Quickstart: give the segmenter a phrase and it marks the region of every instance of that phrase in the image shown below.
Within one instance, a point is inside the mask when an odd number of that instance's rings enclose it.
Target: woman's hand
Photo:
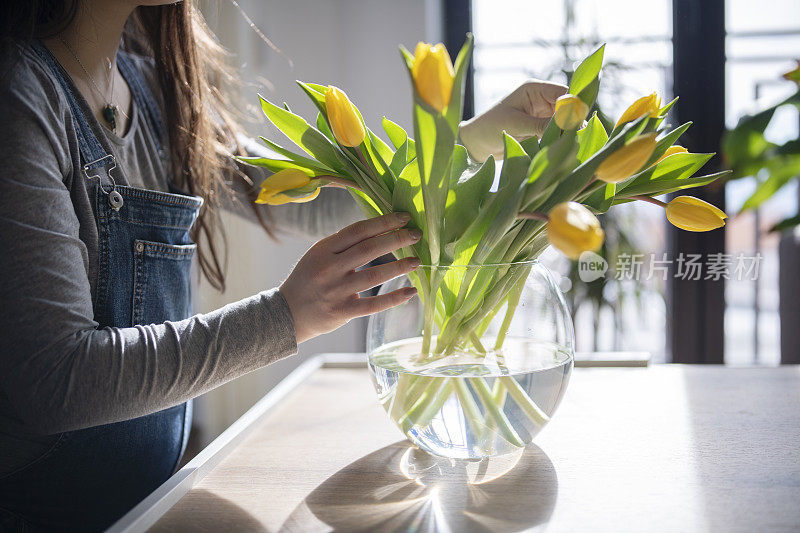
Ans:
[[[502,134],[504,130],[519,141],[534,136],[540,137],[553,114],[556,100],[567,91],[567,87],[557,83],[532,79],[525,82],[487,111],[461,124],[459,136],[472,158],[478,161],[484,161],[490,154],[501,160],[503,156],[503,143]]]
[[[353,224],[318,242],[303,256],[280,288],[292,314],[298,344],[304,341],[342,326],[353,318],[368,315],[393,307],[406,301],[416,294],[416,288],[404,288],[379,296],[359,297],[358,293],[379,285],[391,279],[415,270],[420,262],[415,258],[408,258],[361,270],[356,269],[385,254],[417,242],[423,236],[420,230],[400,229],[411,219],[406,213],[393,213]]]

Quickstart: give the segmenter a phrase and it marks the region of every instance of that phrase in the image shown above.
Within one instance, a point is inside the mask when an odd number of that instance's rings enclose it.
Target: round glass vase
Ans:
[[[409,286],[417,287],[418,296],[399,306],[370,316],[367,333],[368,363],[379,400],[391,419],[414,444],[433,454],[458,459],[476,459],[516,452],[525,447],[552,417],[565,391],[573,365],[574,347],[573,324],[564,299],[551,272],[537,261],[461,266],[421,266],[413,273],[395,279],[381,286],[381,294]]]

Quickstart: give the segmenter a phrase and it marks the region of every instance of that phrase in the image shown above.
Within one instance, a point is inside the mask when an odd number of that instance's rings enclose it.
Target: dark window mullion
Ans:
[[[673,93],[681,97],[675,109],[674,119],[677,124],[693,120],[693,125],[681,141],[691,152],[719,152],[720,139],[725,127],[725,19],[724,0],[673,0]],[[686,363],[724,363],[724,339],[725,285],[723,280],[688,280],[676,278],[673,269],[668,290],[669,327],[668,340],[673,362]],[[668,232],[668,244],[673,260],[680,254],[702,254],[702,262],[708,261],[708,254],[725,252],[725,228],[707,233],[684,232],[671,226]],[[725,209],[724,187],[713,185],[692,191],[692,194]],[[716,155],[703,169],[706,174],[720,169],[720,158]]]
[[[464,43],[467,33],[472,31],[472,0],[443,0],[443,25],[444,43],[453,60]],[[471,118],[474,114],[474,60],[470,64],[467,74],[464,100],[463,119]]]

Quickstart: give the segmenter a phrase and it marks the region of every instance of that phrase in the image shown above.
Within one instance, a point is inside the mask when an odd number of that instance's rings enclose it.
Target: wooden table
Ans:
[[[481,464],[421,461],[378,405],[366,368],[331,363],[342,359],[325,356],[305,364],[154,494],[115,525],[115,531],[376,531],[440,530],[444,532],[546,530],[550,531],[800,531],[800,367],[754,368],[667,365],[644,368],[576,369],[561,407],[550,423],[505,475],[495,476],[509,465],[499,461]],[[424,472],[409,476],[408,461]]]

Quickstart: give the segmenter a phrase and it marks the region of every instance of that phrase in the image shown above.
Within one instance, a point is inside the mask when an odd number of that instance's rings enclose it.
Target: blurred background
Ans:
[[[255,107],[257,91],[305,116],[313,116],[310,102],[294,83],[297,79],[341,86],[359,106],[369,127],[378,131],[384,115],[410,130],[410,86],[396,47],[401,43],[412,50],[418,41],[445,42],[453,55],[469,30],[477,37],[472,71],[468,84],[466,115],[482,111],[529,77],[567,82],[575,63],[603,42],[608,43],[597,112],[613,122],[634,99],[657,91],[665,103],[678,93],[681,99],[669,118],[674,126],[691,119],[696,123],[681,142],[692,151],[719,151],[725,130],[735,128],[742,116],[761,111],[797,92],[797,85],[780,77],[800,59],[800,3],[795,0],[648,0],[406,0],[400,3],[387,0],[238,0],[243,10],[275,46],[268,46],[230,1],[201,2],[206,18],[241,70],[243,84],[240,101],[249,135],[278,136]],[[681,234],[667,226],[661,209],[648,204],[619,206],[601,220],[609,236],[602,252],[611,266],[605,277],[586,285],[577,277],[575,265],[553,252],[543,258],[559,275],[575,316],[578,351],[647,351],[653,362],[719,363],[742,366],[800,362],[798,295],[800,291],[800,237],[795,231],[769,232],[774,224],[797,213],[800,194],[794,174],[761,205],[736,216],[747,199],[770,175],[762,170],[696,194],[723,207],[732,217],[725,229],[708,234]],[[228,288],[222,295],[200,281],[194,302],[197,312],[207,311],[279,284],[313,241],[285,233],[277,243],[249,220],[225,213],[230,252]],[[358,320],[337,331],[303,344],[298,355],[239,379],[196,400],[194,447],[206,445],[308,356],[322,352],[356,352],[364,350],[365,321]],[[686,253],[759,256],[757,279],[678,279],[672,265],[661,273],[644,270],[638,280],[619,279],[618,258],[637,253],[669,260]],[[797,148],[799,122],[797,106],[779,107],[758,142]],[[705,168],[707,174],[726,165],[719,156]]]

